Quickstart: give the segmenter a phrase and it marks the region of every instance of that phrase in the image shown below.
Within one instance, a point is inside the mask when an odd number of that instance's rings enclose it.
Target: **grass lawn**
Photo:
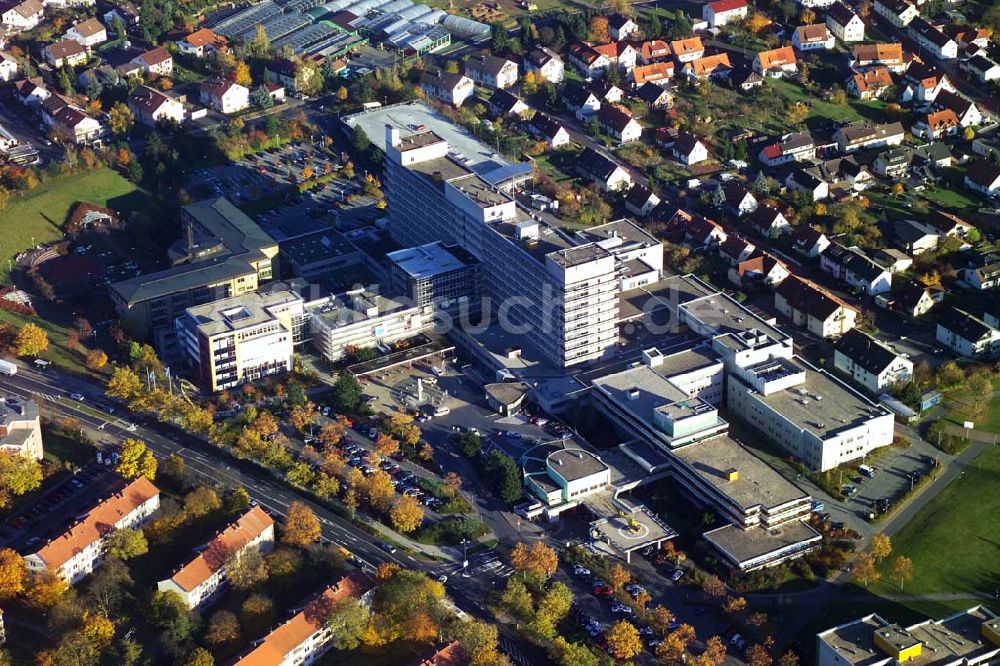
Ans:
[[[865,101],[849,98],[847,104],[843,106],[832,102],[825,101],[796,83],[782,79],[768,79],[764,86],[770,86],[778,93],[792,102],[804,101],[810,105],[811,109],[806,120],[814,118],[847,122],[883,122],[885,103],[879,100]]]
[[[993,591],[998,585],[997,563],[1000,559],[1000,493],[996,492],[996,481],[1000,473],[1000,447],[991,447],[978,457],[961,476],[950,483],[907,524],[893,539],[893,553],[888,559],[901,554],[913,560],[914,579],[905,586],[904,593],[915,594],[945,592]],[[898,585],[887,579],[889,563],[884,568],[882,582],[874,589],[887,593],[899,593]],[[999,412],[994,409],[994,419]]]
[[[71,372],[75,374],[87,374],[94,378],[103,380],[107,373],[91,371],[84,366],[84,356],[68,347],[67,340],[67,327],[59,323],[39,316],[33,317],[23,315],[0,309],[0,323],[8,323],[18,329],[26,323],[30,322],[39,326],[47,333],[49,342],[48,350],[39,356],[51,362],[55,366],[62,370]]]
[[[970,420],[974,422],[977,430],[983,430],[991,432],[1000,432],[1000,396],[995,396],[990,402],[986,413],[981,416],[972,415],[965,411],[965,406],[968,401],[968,395],[960,389],[948,395],[954,407],[944,418],[959,425]]]
[[[83,200],[123,212],[128,212],[150,207],[151,201],[147,194],[109,168],[103,168],[94,171],[52,179],[33,190],[16,198],[0,217],[0,258],[10,258],[32,246],[32,240],[36,244],[59,240],[63,235],[61,227],[72,205]],[[4,263],[0,277],[3,282],[9,282],[8,266]]]

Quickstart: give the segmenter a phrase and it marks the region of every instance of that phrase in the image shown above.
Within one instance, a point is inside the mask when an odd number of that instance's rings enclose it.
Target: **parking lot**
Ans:
[[[873,479],[860,473],[845,481],[845,485],[856,488],[845,502],[859,517],[866,517],[871,512],[879,514],[891,509],[905,492],[909,491],[919,478],[929,472],[940,453],[927,442],[922,440],[906,450],[892,449],[870,465],[876,471]]]

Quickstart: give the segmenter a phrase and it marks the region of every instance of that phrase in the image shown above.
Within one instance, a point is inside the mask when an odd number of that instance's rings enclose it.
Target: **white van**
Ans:
[[[450,408],[441,406],[437,408],[434,412],[434,416],[438,417],[447,416],[450,412]]]
[[[874,478],[876,475],[876,470],[868,465],[859,465],[858,471],[863,475],[869,478]]]

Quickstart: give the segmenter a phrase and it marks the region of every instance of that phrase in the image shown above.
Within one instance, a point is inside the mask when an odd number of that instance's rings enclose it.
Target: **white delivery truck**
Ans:
[[[5,360],[0,359],[0,374],[11,376],[17,374],[18,367],[15,363]]]

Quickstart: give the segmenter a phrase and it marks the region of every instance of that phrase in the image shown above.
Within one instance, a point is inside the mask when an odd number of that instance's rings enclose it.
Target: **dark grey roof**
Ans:
[[[871,374],[879,375],[896,360],[897,356],[894,352],[877,341],[873,338],[857,329],[852,329],[843,335],[835,345],[836,351],[842,354]]]
[[[588,147],[581,153],[577,159],[577,167],[585,173],[592,176],[600,179],[606,182],[619,166],[617,163],[605,157],[599,153]]]
[[[579,84],[571,81],[564,88],[562,92],[563,99],[570,105],[576,107],[580,107],[587,103],[590,97],[594,96],[592,92],[588,90]]]
[[[845,26],[857,15],[846,5],[842,2],[839,1],[835,3],[827,10],[826,17],[831,19],[841,26]]]
[[[974,342],[990,335],[993,329],[979,318],[961,309],[952,307],[947,312],[937,323],[963,339]]]
[[[511,112],[516,105],[520,100],[513,94],[507,90],[503,89],[497,89],[488,100],[488,104],[497,110],[501,114],[505,115]]]
[[[551,139],[554,138],[563,127],[560,123],[549,116],[537,112],[531,121],[531,125],[538,133]]]
[[[647,104],[655,104],[662,96],[671,94],[665,88],[654,83],[648,81],[639,87],[635,94],[638,98]]]

